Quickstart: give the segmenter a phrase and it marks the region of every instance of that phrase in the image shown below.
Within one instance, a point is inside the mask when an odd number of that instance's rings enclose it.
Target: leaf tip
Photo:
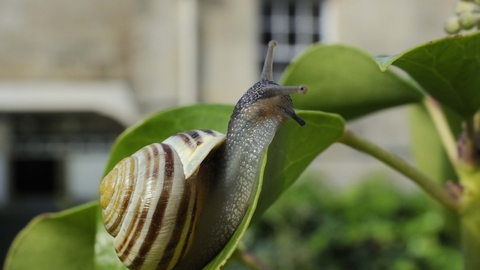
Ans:
[[[376,63],[381,71],[382,72],[386,72],[388,68],[392,63],[392,56],[379,55],[379,56],[374,57],[374,59]]]

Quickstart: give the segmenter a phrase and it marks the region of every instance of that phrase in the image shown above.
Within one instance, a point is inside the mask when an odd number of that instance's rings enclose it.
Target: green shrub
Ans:
[[[266,212],[261,221],[249,230],[245,239],[248,250],[255,254],[275,269],[430,269],[462,269],[462,257],[458,242],[449,231],[444,214],[433,206],[429,198],[422,193],[406,194],[388,184],[384,176],[380,174],[375,174],[355,185],[342,191],[335,190],[327,185],[327,181],[320,181],[311,176],[300,181],[295,185],[275,204]]]

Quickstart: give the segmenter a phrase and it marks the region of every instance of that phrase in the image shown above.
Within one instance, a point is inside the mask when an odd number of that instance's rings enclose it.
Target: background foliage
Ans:
[[[344,190],[333,189],[326,179],[321,179],[317,176],[310,175],[301,179],[282,196],[280,200],[267,211],[260,222],[250,229],[244,239],[248,250],[266,262],[274,269],[380,269],[409,270],[425,269],[446,270],[462,269],[462,258],[458,240],[451,232],[446,220],[446,216],[437,208],[433,207],[433,201],[422,192],[406,193],[390,185],[384,174],[373,173]],[[246,269],[238,264],[231,263],[227,269]]]

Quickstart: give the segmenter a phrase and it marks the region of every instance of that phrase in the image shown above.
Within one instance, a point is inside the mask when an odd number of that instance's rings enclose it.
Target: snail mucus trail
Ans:
[[[202,155],[200,167],[187,170],[194,171],[191,175],[185,171],[186,165],[182,164],[186,177],[180,172],[185,179],[180,179],[191,197],[183,210],[176,210],[177,217],[171,217],[167,220],[151,220],[131,221],[130,225],[119,225],[118,222],[142,216],[131,212],[139,211],[140,203],[134,207],[113,211],[127,213],[127,217],[109,218],[108,210],[113,199],[116,185],[121,186],[118,182],[121,177],[127,178],[126,182],[133,182],[133,174],[124,168],[134,168],[133,164],[120,166],[123,160],[104,178],[101,187],[101,202],[105,226],[114,239],[115,249],[122,262],[131,269],[201,269],[221,251],[239,226],[250,203],[256,182],[259,177],[263,155],[279,127],[290,117],[302,126],[306,123],[295,114],[289,94],[296,93],[305,94],[308,89],[304,86],[281,86],[274,82],[272,72],[274,47],[278,44],[274,41],[270,41],[268,50],[260,80],[243,95],[236,105],[230,119],[225,141],[221,140],[210,152]],[[175,148],[168,150],[167,141],[176,140],[186,144],[190,139],[205,144],[210,138],[224,136],[215,131],[203,130],[180,133],[171,137],[160,144],[154,144],[143,148],[133,155],[137,163],[142,164],[140,154],[160,152],[177,155]],[[168,225],[167,241],[156,247],[152,240],[139,239],[144,230],[152,231],[151,226],[161,226],[156,231],[162,233]],[[131,199],[118,199],[124,202],[139,199],[148,207],[152,207],[148,198],[143,198],[152,192],[136,191],[138,194]],[[183,158],[174,157],[170,163],[165,162],[160,166],[178,165]],[[163,201],[163,208],[168,208],[173,196]],[[181,171],[176,166],[164,171]],[[113,230],[106,224],[118,224]],[[123,233],[128,236],[117,237]],[[155,181],[164,181],[159,177]],[[135,186],[128,189],[139,189]]]

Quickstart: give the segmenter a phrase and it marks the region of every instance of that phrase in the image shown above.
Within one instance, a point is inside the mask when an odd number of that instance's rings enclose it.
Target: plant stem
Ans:
[[[444,188],[412,166],[403,160],[391,153],[383,149],[369,141],[355,135],[347,130],[341,138],[337,141],[369,155],[378,159],[412,180],[416,183],[432,196],[445,206],[458,212],[458,203],[448,194]]]
[[[465,168],[461,171],[459,171],[460,182],[464,188],[460,201],[461,205],[459,214],[462,240],[462,247],[465,265],[464,269],[469,270],[480,269],[480,188],[480,171],[474,167],[470,168]]]
[[[457,168],[458,164],[457,163],[457,150],[456,141],[453,135],[447,120],[443,111],[440,104],[435,100],[431,98],[424,99],[424,103],[427,109],[440,136],[443,145],[447,153],[449,159],[453,167]]]
[[[469,270],[475,270],[480,269],[480,258],[479,254],[480,250],[480,217],[479,204],[478,201],[474,207],[468,211],[472,213],[464,213],[461,217],[460,221],[462,237],[462,247],[464,258],[464,269]]]

